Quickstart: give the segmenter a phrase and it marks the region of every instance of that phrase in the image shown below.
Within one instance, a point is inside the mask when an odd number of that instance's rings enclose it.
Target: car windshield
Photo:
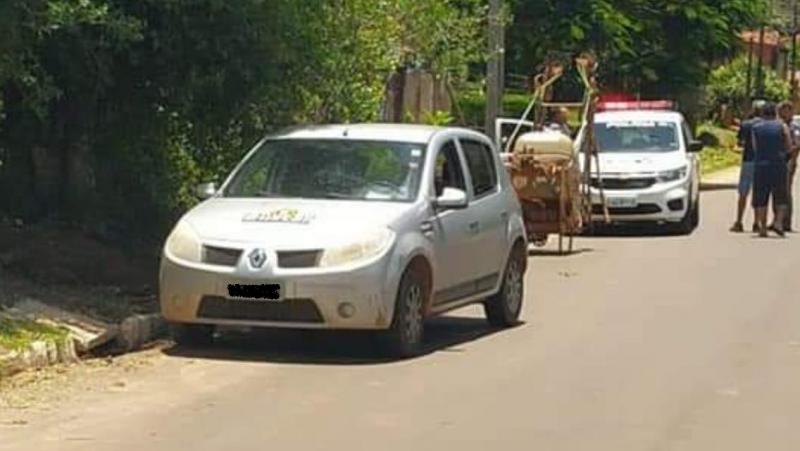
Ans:
[[[675,123],[662,121],[615,121],[595,124],[595,131],[597,140],[598,150],[604,153],[666,152],[680,150],[677,126]]]
[[[247,198],[264,197],[391,201],[407,202],[415,199],[419,188],[422,163],[424,159],[425,146],[418,144],[380,141],[362,141],[341,139],[309,140],[266,140],[237,172],[224,192],[224,197]]]

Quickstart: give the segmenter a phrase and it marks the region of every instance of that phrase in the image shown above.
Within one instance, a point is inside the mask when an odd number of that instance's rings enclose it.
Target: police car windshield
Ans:
[[[678,130],[675,123],[663,121],[611,121],[595,124],[595,132],[599,152],[608,153],[655,153],[676,151],[680,149]]]

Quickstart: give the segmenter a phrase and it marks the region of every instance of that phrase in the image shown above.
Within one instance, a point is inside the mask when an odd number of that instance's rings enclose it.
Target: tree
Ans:
[[[175,215],[196,202],[191,188],[200,180],[221,179],[265,132],[291,124],[374,120],[379,113],[387,77],[400,66],[422,67],[458,78],[464,76],[468,62],[480,59],[482,11],[481,0],[194,0],[6,0],[0,3],[0,193],[0,211],[34,220],[55,218],[106,229],[118,229],[123,234],[161,234]]]
[[[509,65],[514,72],[529,73],[551,53],[568,56],[580,51],[592,50],[599,54],[601,77],[606,86],[654,96],[670,96],[703,83],[714,61],[735,52],[738,47],[739,31],[763,19],[767,12],[767,0],[665,0],[657,2],[646,0],[513,0],[515,20],[509,34]]]

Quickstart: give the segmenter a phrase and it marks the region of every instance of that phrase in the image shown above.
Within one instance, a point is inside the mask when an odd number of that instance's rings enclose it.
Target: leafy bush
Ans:
[[[463,125],[475,127],[483,127],[485,120],[486,99],[485,93],[478,89],[473,88],[464,91],[457,100],[459,108],[463,115]],[[511,93],[513,94],[506,94],[503,99],[503,117],[520,118],[525,111],[531,99],[529,95]]]
[[[710,75],[706,90],[708,104],[712,111],[719,111],[722,106],[726,105],[734,110],[740,116],[748,110],[747,101],[747,80],[748,62],[746,57],[739,57],[728,64],[715,69]],[[763,98],[776,102],[787,100],[790,95],[790,85],[779,77],[774,71],[768,68],[764,68],[764,92]],[[751,82],[754,90],[756,83],[754,70]]]
[[[734,166],[736,166],[741,160],[741,154],[736,151],[737,145],[737,137],[735,131],[719,127],[709,123],[703,123],[698,128],[698,139],[704,142],[707,146],[700,154],[702,173],[708,173]]]

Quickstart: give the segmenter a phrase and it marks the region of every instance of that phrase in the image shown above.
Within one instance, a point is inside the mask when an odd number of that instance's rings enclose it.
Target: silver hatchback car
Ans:
[[[160,272],[160,302],[164,317],[172,324],[178,342],[193,343],[211,340],[216,325],[379,330],[394,355],[409,356],[420,351],[425,318],[473,303],[483,303],[490,324],[507,327],[516,323],[522,307],[524,276],[527,265],[527,245],[520,206],[503,165],[487,136],[465,129],[390,124],[307,126],[263,139],[247,155],[220,188],[205,185],[205,201],[187,213],[174,228],[164,246]]]

